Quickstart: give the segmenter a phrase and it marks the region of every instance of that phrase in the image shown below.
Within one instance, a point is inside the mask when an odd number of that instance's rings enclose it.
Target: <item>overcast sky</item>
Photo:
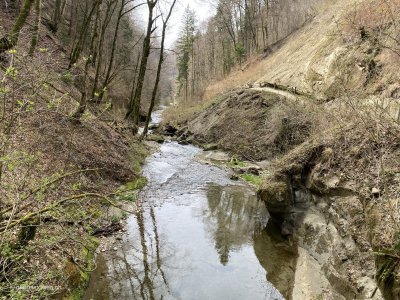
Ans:
[[[168,24],[168,29],[167,33],[166,46],[167,48],[171,48],[178,37],[181,26],[182,17],[187,6],[189,5],[191,9],[195,11],[198,23],[198,25],[202,23],[206,20],[213,15],[215,10],[212,4],[215,1],[211,0],[177,0],[176,7],[175,5],[174,11]],[[143,9],[141,9],[139,14],[143,20],[142,23],[144,29],[146,26],[148,9],[143,6]]]
[[[175,10],[170,22],[169,27],[169,37],[167,42],[170,47],[178,37],[180,26],[181,28],[181,23],[182,17],[187,6],[189,5],[191,9],[195,11],[198,23],[198,25],[205,21],[214,14],[214,8],[212,4],[213,0],[178,0]]]

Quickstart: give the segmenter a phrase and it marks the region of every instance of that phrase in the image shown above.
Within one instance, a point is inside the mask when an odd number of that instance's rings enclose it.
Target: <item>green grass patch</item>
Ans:
[[[121,201],[129,201],[133,202],[137,200],[137,191],[140,190],[146,186],[147,182],[147,178],[143,176],[140,176],[135,180],[127,183],[123,185],[119,188],[119,192],[117,196],[116,195],[116,200]]]
[[[130,157],[132,170],[138,174],[141,172],[141,167],[149,153],[149,151],[148,147],[144,144],[138,141],[131,142],[129,154],[130,152]]]
[[[246,165],[246,163],[242,161],[235,155],[234,155],[228,163],[227,165],[231,168],[236,167],[245,167]]]
[[[261,176],[259,176],[251,174],[245,173],[247,174],[244,174],[240,175],[241,178],[247,182],[248,182],[256,186],[260,186],[262,182],[262,180]]]
[[[140,176],[135,180],[127,183],[120,188],[124,191],[141,190],[147,183],[147,178],[143,176]]]

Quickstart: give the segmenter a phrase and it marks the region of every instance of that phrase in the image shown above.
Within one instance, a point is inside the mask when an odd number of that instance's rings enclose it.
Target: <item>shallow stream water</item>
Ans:
[[[175,142],[167,142],[162,145],[159,151],[148,158],[144,167],[144,175],[149,179],[149,183],[140,195],[141,210],[128,218],[127,233],[118,250],[110,253],[102,253],[97,256],[97,267],[92,275],[90,283],[85,295],[85,299],[133,299],[232,300],[283,299],[283,297],[267,279],[267,272],[279,278],[279,261],[286,260],[285,254],[271,244],[271,239],[264,230],[268,220],[268,214],[264,204],[257,199],[254,189],[243,182],[230,180],[225,170],[219,167],[199,162],[196,158],[202,151],[198,148],[190,145],[181,145]]]

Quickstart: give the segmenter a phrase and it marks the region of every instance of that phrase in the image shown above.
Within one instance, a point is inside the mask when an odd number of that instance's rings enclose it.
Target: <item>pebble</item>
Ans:
[[[372,187],[372,191],[371,191],[373,195],[377,195],[381,193],[381,190],[377,188],[374,187],[373,189]]]
[[[113,250],[116,251],[119,249],[116,247],[114,247]]]

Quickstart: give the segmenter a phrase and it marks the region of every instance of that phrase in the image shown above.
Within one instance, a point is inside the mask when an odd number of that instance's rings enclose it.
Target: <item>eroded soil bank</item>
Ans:
[[[399,241],[398,237],[399,219],[398,199],[400,182],[400,128],[393,120],[376,116],[373,108],[363,108],[358,111],[344,106],[343,100],[338,99],[328,103],[317,103],[301,97],[290,99],[282,96],[242,88],[228,93],[198,108],[179,112],[179,107],[170,111],[177,114],[175,121],[164,126],[164,133],[173,136],[182,143],[194,143],[209,149],[221,149],[241,159],[255,162],[263,160],[264,169],[258,194],[266,204],[272,220],[285,238],[298,245],[298,256],[294,278],[294,287],[289,297],[293,299],[399,299]]]

